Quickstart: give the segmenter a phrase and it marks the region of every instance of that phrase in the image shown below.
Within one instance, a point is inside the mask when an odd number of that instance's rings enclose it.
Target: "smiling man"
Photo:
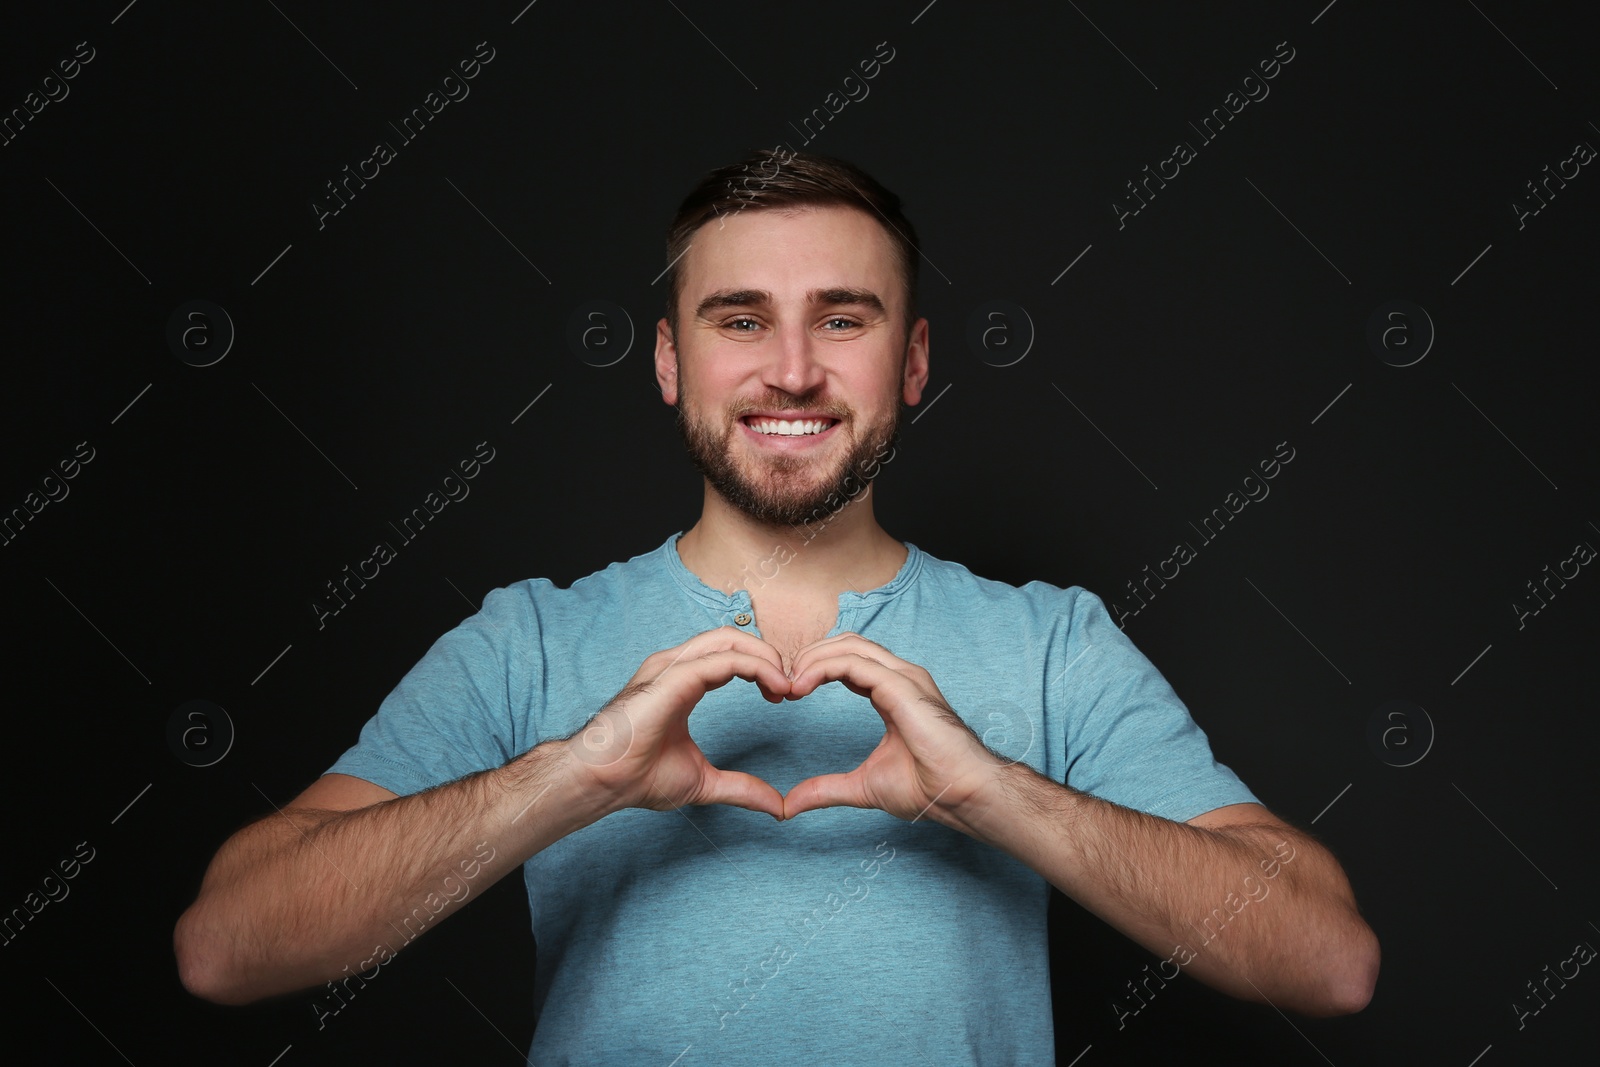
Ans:
[[[789,571],[784,580],[760,581],[750,594],[760,634],[789,661],[800,648],[822,638],[835,625],[839,593],[883,587],[902,569],[909,551],[874,522],[867,473],[894,443],[901,403],[917,404],[928,375],[927,322],[910,320],[911,288],[905,264],[915,253],[898,250],[885,227],[859,207],[815,203],[741,212],[715,225],[676,225],[668,245],[692,241],[693,250],[669,286],[671,314],[657,325],[656,374],[665,402],[677,405],[679,426],[691,457],[707,479],[701,520],[676,543],[680,558],[706,585],[736,590],[751,560],[777,556]],[[825,533],[796,546],[795,528],[814,521],[825,523]],[[680,302],[690,314],[677,318]]]
[[[1052,885],[1160,957],[1165,980],[1182,970],[1232,995],[1315,1016],[1359,1011],[1373,992],[1379,950],[1336,860],[1311,838],[1272,815],[1213,753],[1185,706],[1085,589],[993,583],[891,536],[874,519],[875,476],[891,456],[901,406],[918,404],[929,375],[928,322],[915,316],[916,237],[895,196],[856,167],[820,156],[764,153],[709,174],[684,201],[668,235],[669,313],[657,326],[655,377],[705,482],[702,516],[690,531],[562,589],[537,579],[490,592],[481,611],[442,637],[391,693],[350,750],[290,805],[226,842],[176,931],[180,973],[192,992],[228,1004],[334,981],[349,990],[487,883],[522,867],[538,950],[533,1062],[661,1065],[729,1062],[1050,1063],[1054,1054],[1045,912]]]

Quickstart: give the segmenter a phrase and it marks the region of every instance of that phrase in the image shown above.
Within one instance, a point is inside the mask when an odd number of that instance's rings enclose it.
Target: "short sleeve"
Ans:
[[[484,770],[504,765],[537,742],[525,737],[530,695],[539,691],[542,668],[537,618],[526,588],[495,589],[486,596],[481,610],[441,636],[382,702],[376,715],[365,723],[356,742],[328,771],[366,779],[399,795],[409,795]]]
[[[1065,655],[1069,664],[1059,682],[1067,713],[1067,785],[1126,807],[1180,822],[1227,804],[1260,802],[1231,769],[1215,760],[1206,736],[1165,678],[1113,621],[1099,597],[1080,588],[1073,604]]]

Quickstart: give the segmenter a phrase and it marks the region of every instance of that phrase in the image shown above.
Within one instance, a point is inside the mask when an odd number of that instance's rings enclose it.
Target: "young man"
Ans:
[[[1336,860],[1316,842],[1272,815],[1212,753],[1181,701],[1087,591],[1033,583],[1021,589],[982,579],[889,536],[874,519],[872,477],[890,460],[901,403],[918,404],[929,375],[928,323],[914,315],[916,238],[895,197],[858,168],[817,156],[765,153],[706,176],[669,230],[670,312],[657,326],[655,377],[706,480],[702,518],[689,532],[560,590],[541,579],[490,592],[481,611],[441,638],[387,699],[353,748],[283,812],[244,829],[222,847],[176,933],[181,976],[194,993],[232,1004],[372,971],[487,884],[523,866],[539,954],[533,1063],[760,1062],[1050,1062],[1053,1051],[1045,919],[1050,884],[1163,958],[1162,978],[1188,972],[1227,993],[1316,1016],[1361,1010],[1375,983],[1379,951]]]

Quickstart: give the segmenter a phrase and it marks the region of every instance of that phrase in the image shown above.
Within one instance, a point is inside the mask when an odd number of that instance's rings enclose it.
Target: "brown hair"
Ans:
[[[784,149],[756,149],[744,160],[708,172],[681,203],[667,231],[667,320],[675,337],[682,282],[679,264],[695,233],[708,222],[746,210],[766,210],[787,207],[843,205],[861,209],[881,223],[895,248],[906,297],[906,330],[914,324],[919,258],[916,230],[903,213],[900,198],[856,165],[836,158]]]

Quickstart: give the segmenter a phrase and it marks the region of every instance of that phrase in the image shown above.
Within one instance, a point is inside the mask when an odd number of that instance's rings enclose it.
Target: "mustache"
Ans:
[[[782,412],[797,411],[820,414],[841,421],[849,421],[854,415],[848,407],[834,402],[808,401],[790,394],[772,393],[759,398],[730,405],[729,414],[736,420],[758,411]]]

